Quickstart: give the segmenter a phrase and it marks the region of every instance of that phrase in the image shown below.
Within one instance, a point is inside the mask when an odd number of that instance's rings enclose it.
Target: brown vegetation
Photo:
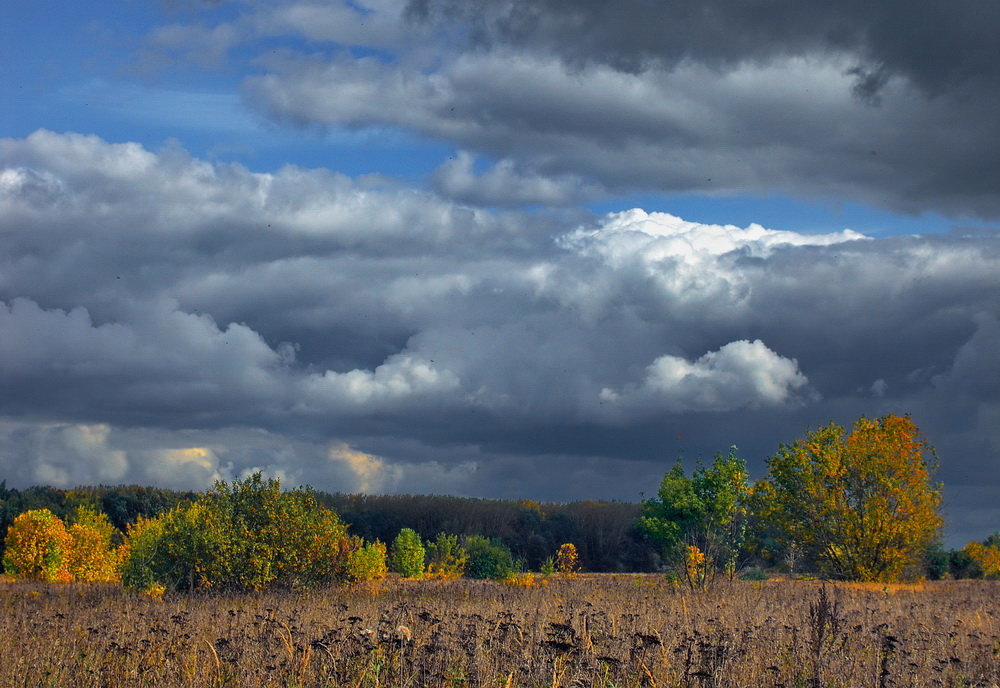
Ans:
[[[381,588],[330,588],[302,593],[272,592],[243,595],[167,595],[161,600],[105,584],[0,583],[0,685],[9,688],[45,686],[103,687],[144,686],[336,687],[585,686],[727,687],[732,686],[872,686],[995,686],[1000,679],[1000,582],[937,582],[920,587],[854,586],[788,581],[761,583],[739,581],[696,592],[670,585],[655,575],[584,575],[528,587],[477,581],[389,581]]]

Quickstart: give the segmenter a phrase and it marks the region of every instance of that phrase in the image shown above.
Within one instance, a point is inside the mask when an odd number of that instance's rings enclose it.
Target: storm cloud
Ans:
[[[1000,71],[993,56],[998,9],[982,2],[918,3],[666,2],[515,1],[413,0],[408,4],[383,0],[346,6],[291,2],[253,12],[229,26],[235,43],[259,49],[259,72],[243,80],[245,102],[273,121],[309,129],[399,130],[460,147],[489,171],[475,176],[462,161],[445,163],[437,174],[437,189],[461,201],[501,206],[640,192],[724,194],[781,193],[817,199],[848,199],[907,213],[936,212],[947,216],[991,219],[1000,216],[996,192],[1000,134]],[[304,37],[324,49],[264,51],[266,40],[278,36]],[[191,26],[190,37],[196,44],[205,27]],[[185,27],[174,27],[171,36],[184,35]]]
[[[329,490],[438,493],[538,499],[635,498],[652,490],[676,457],[705,459],[736,444],[756,477],[779,445],[827,422],[909,411],[939,451],[950,545],[985,536],[1000,518],[1000,232],[1000,70],[994,55],[1000,7],[975,0],[896,2],[489,0],[279,0],[267,3],[182,3],[166,13],[142,4],[118,18],[97,2],[86,30],[66,16],[67,42],[36,50],[37,17],[25,5],[6,112],[15,122],[0,141],[0,473],[12,485],[132,482],[195,489],[254,470]],[[852,230],[836,209],[863,208]],[[734,226],[725,208],[749,208]]]
[[[153,151],[95,137],[39,131],[24,139],[0,140],[0,382],[2,466],[14,483],[158,482],[188,488],[258,468],[324,489],[456,492],[558,499],[596,497],[635,499],[677,455],[706,457],[737,443],[757,474],[778,444],[832,419],[848,423],[861,414],[911,411],[941,452],[941,476],[953,494],[974,505],[973,492],[998,483],[1000,384],[994,354],[1000,344],[1000,240],[993,234],[873,238],[848,230],[823,235],[692,222],[638,209],[609,214],[493,211],[375,179],[288,166],[270,174],[193,158],[176,145]],[[995,515],[995,505],[982,503],[957,512],[954,531],[965,533]]]

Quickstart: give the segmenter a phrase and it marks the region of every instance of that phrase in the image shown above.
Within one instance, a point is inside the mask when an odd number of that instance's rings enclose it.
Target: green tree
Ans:
[[[849,433],[835,422],[807,434],[806,438],[780,447],[778,453],[768,461],[769,477],[754,490],[765,519],[778,535],[779,545],[801,547],[824,575],[837,578],[867,581],[890,581],[918,574],[924,553],[936,541],[940,527],[940,486],[931,481],[934,453],[909,416],[888,415],[875,420],[860,418]]]
[[[383,580],[388,573],[387,558],[387,549],[385,544],[377,540],[366,544],[359,538],[352,538],[353,546],[345,557],[344,576],[346,582],[354,583]]]
[[[747,519],[748,475],[744,462],[737,457],[734,446],[728,455],[718,454],[710,467],[699,465],[689,478],[679,460],[661,481],[657,497],[644,501],[638,525],[640,529],[663,546],[668,559],[695,585],[699,586],[711,581],[720,571],[734,576],[745,539]],[[698,567],[690,565],[694,550],[698,553]],[[692,571],[698,571],[698,578],[689,578]]]
[[[466,566],[466,573],[470,578],[503,580],[520,570],[520,566],[515,560],[511,551],[498,540],[475,535],[465,537],[463,545],[468,555],[468,562]]]
[[[418,578],[422,576],[424,571],[426,552],[420,537],[415,531],[409,528],[403,528],[391,544],[389,559],[389,566],[391,570],[407,578]]]

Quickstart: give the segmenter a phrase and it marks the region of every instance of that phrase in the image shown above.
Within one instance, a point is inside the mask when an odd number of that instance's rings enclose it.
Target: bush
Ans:
[[[164,525],[166,520],[166,516],[154,519],[140,518],[128,528],[126,539],[122,547],[122,560],[121,579],[124,586],[143,591],[147,590],[154,586],[164,587],[162,583],[157,583],[157,578],[166,578],[160,572],[161,565],[159,547],[163,539]]]
[[[120,580],[120,571],[122,550],[114,545],[114,541],[120,534],[103,512],[89,506],[77,506],[71,518],[72,525],[67,529],[73,544],[68,554],[67,565],[73,580],[95,582],[116,582]]]
[[[382,580],[386,577],[388,570],[386,553],[387,549],[385,544],[378,540],[365,544],[358,538],[356,547],[347,554],[344,569],[344,577],[347,582],[353,583]]]
[[[759,567],[753,566],[745,569],[740,573],[739,578],[746,581],[768,581],[770,578],[766,572]]]
[[[407,578],[418,578],[423,576],[426,552],[420,537],[415,531],[409,528],[404,528],[399,533],[392,544],[389,560],[389,566],[391,570]]]
[[[469,577],[477,579],[490,579],[503,580],[519,571],[520,567],[515,561],[511,552],[497,540],[486,538],[482,536],[467,536],[464,541],[464,547],[468,554],[468,560],[466,572]]]
[[[439,533],[433,542],[429,543],[427,547],[427,555],[428,563],[427,572],[431,577],[443,579],[458,579],[464,575],[469,555],[459,542],[458,536],[444,533]]]
[[[258,590],[268,587],[292,588],[335,582],[347,556],[346,528],[335,513],[321,506],[311,491],[305,488],[283,493],[277,480],[264,480],[259,473],[242,481],[218,482],[210,493],[193,502],[181,505],[155,519],[138,522],[129,532],[122,580],[131,587],[144,590],[154,583],[181,590],[212,588]]]
[[[565,576],[574,576],[579,567],[579,560],[577,550],[574,544],[570,543],[565,543],[559,547],[556,555],[555,566],[559,573]]]
[[[60,518],[47,509],[29,510],[15,518],[7,532],[4,562],[6,571],[13,577],[45,581],[117,581],[119,577],[120,556],[111,543],[115,530],[104,514],[88,507],[82,506],[77,508],[73,516],[73,523],[68,528]]]
[[[14,578],[48,581],[68,581],[72,579],[68,566],[69,555],[73,542],[63,521],[47,509],[25,511],[14,519],[6,534],[3,564],[6,574]]]

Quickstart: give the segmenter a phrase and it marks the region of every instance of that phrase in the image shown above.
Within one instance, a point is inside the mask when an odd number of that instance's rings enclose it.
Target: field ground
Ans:
[[[206,686],[354,688],[495,686],[499,688],[531,687],[636,686],[714,688],[745,686],[874,688],[939,686],[996,688],[1000,682],[1000,583],[976,581],[935,583],[918,586],[855,586],[786,581],[762,583],[734,582],[701,593],[680,589],[653,575],[594,575],[524,587],[477,581],[389,581],[379,589],[331,589],[298,593],[268,593],[245,596],[166,596],[162,601],[108,585],[0,583],[0,686],[89,688]]]

